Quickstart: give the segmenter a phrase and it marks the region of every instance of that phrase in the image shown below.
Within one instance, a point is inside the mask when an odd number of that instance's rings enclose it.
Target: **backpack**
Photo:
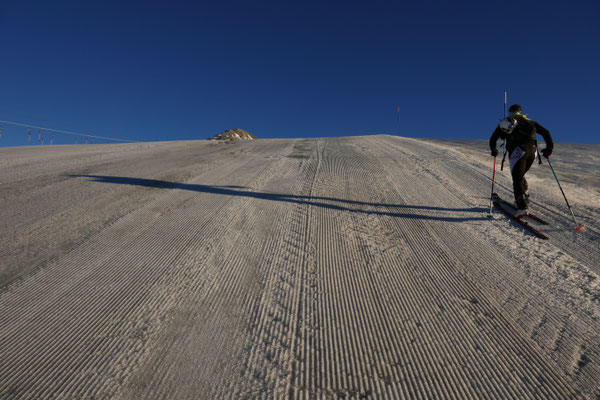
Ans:
[[[510,140],[513,144],[518,145],[527,143],[535,141],[536,137],[536,129],[534,121],[523,116],[519,115],[516,119],[517,123],[516,125],[510,134]]]

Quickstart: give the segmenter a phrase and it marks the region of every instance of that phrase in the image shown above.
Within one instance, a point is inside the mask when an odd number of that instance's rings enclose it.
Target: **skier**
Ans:
[[[496,143],[499,138],[506,139],[506,149],[509,154],[510,167],[513,183],[513,189],[517,211],[516,216],[521,217],[528,214],[528,208],[529,198],[527,181],[524,176],[531,166],[535,159],[537,147],[536,134],[538,133],[542,135],[546,144],[546,148],[541,151],[545,158],[549,158],[553,151],[553,141],[549,131],[536,122],[526,117],[522,112],[522,106],[515,104],[509,107],[509,116],[501,121],[491,136],[489,143],[492,156],[496,157],[498,154]]]

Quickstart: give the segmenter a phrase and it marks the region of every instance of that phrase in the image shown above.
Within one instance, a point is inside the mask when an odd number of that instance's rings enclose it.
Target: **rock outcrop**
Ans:
[[[223,132],[213,137],[209,138],[209,140],[253,140],[258,138],[252,134],[242,129],[237,128],[235,129],[230,129]]]

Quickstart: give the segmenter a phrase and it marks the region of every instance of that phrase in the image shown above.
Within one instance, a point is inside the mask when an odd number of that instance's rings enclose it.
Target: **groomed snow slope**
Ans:
[[[0,399],[183,399],[304,397],[550,399],[600,398],[600,270],[599,237],[600,196],[594,172],[582,171],[590,180],[585,185],[568,175],[564,187],[586,233],[577,232],[547,165],[535,166],[529,178],[534,210],[550,222],[547,241],[537,239],[498,213],[488,220],[491,162],[485,146],[381,136],[343,138],[252,141],[226,144],[206,141],[0,149]],[[506,171],[498,176],[498,192],[510,200],[510,179]],[[569,146],[556,145],[555,168],[572,165],[564,157]],[[598,147],[582,149],[583,156],[599,161]]]

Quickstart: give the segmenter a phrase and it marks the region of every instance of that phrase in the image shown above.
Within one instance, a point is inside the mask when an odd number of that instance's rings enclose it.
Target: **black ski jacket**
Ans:
[[[510,153],[518,146],[527,147],[524,145],[533,145],[536,141],[536,135],[538,134],[542,135],[546,144],[546,149],[553,150],[553,141],[550,132],[535,121],[523,117],[518,119],[518,123],[511,133],[507,133],[498,125],[492,135],[489,142],[490,148],[492,151],[497,149],[496,143],[499,138],[506,139],[506,150]]]

